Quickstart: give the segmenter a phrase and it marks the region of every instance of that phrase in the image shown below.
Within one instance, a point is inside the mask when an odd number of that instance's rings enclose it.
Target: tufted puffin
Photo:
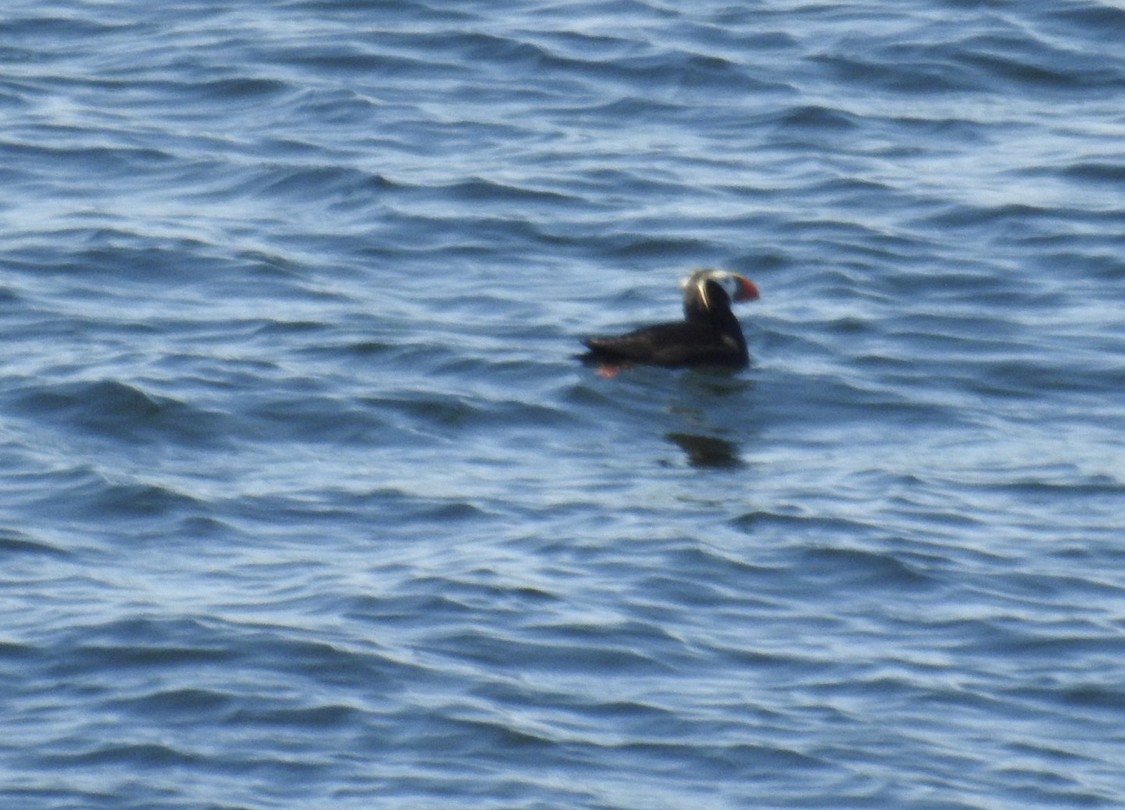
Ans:
[[[741,368],[747,366],[749,358],[745,339],[738,321],[731,310],[731,301],[751,301],[759,298],[759,291],[753,282],[743,276],[717,269],[699,269],[682,282],[684,321],[664,323],[639,329],[622,335],[593,337],[582,339],[589,351],[579,357],[585,362],[599,365],[599,373],[610,377],[621,369],[634,364],[646,364],[671,367],[710,366]]]

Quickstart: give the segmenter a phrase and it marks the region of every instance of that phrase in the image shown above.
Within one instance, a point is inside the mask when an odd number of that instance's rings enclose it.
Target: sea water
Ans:
[[[487,0],[82,2],[9,0],[0,13],[0,617],[0,805],[16,808],[958,808],[1119,808],[1125,797],[1125,15],[1119,3],[1067,0],[870,3]],[[740,374],[636,368],[606,380],[575,361],[579,338],[679,317],[678,279],[696,266],[722,266],[753,278],[763,297],[738,309],[754,361]]]

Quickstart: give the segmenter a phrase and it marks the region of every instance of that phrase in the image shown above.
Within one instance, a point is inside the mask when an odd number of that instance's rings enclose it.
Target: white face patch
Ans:
[[[690,285],[694,286],[704,307],[709,309],[711,305],[707,295],[706,285],[707,281],[714,281],[724,290],[733,301],[738,289],[738,283],[732,274],[727,271],[726,270],[700,270],[683,280],[681,286],[686,288]]]
[[[713,277],[713,280],[717,282],[733,301],[739,289],[739,285],[734,276],[728,272],[722,271],[720,276]]]

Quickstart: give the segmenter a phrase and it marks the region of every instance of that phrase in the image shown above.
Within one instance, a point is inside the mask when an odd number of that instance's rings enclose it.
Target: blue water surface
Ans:
[[[0,692],[0,806],[18,808],[526,808],[671,810],[681,808],[1117,808],[1125,802],[1125,9],[1109,1],[818,3],[795,0],[549,0],[7,1],[0,16]],[[713,264],[754,278],[763,299],[739,309],[754,362],[739,374],[636,368],[606,379],[575,361],[579,337],[677,317],[680,276]]]

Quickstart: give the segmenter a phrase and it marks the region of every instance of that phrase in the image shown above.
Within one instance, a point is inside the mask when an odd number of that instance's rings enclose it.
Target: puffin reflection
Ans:
[[[732,442],[715,436],[711,436],[678,432],[669,432],[665,437],[680,448],[685,454],[689,463],[694,467],[727,469],[740,467],[744,465],[737,448]]]

